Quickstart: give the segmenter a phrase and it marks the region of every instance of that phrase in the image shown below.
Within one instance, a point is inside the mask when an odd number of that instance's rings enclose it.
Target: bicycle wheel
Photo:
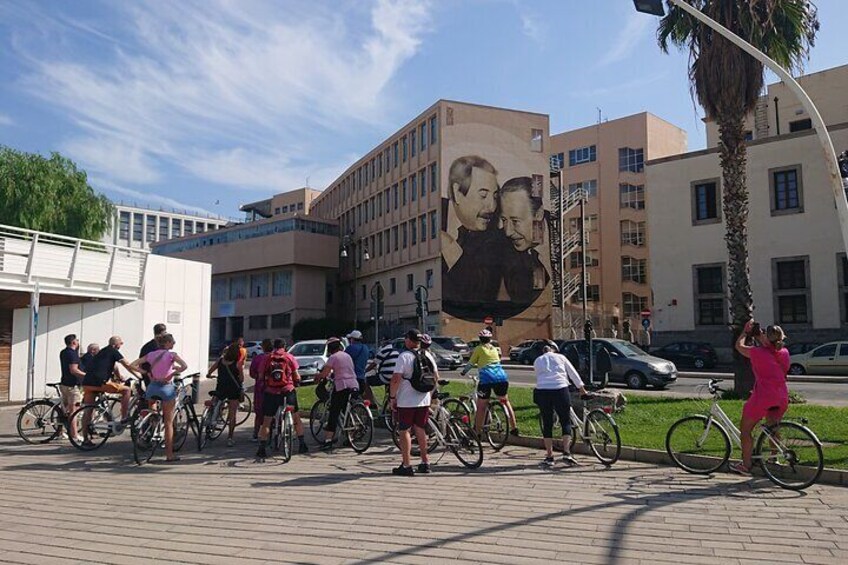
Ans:
[[[209,440],[215,440],[220,437],[228,425],[229,412],[228,409],[228,402],[224,400],[217,400],[218,408],[213,404],[207,424],[207,432]]]
[[[474,469],[480,467],[483,461],[483,449],[479,437],[474,432],[470,423],[466,423],[460,420],[451,419],[447,428],[447,445],[450,450],[465,467]]]
[[[59,436],[62,430],[61,413],[61,404],[58,405],[47,399],[38,399],[27,403],[19,412],[17,418],[17,434],[28,444],[42,444],[50,442]]]
[[[463,416],[467,417],[469,422],[473,421],[471,410],[467,404],[456,398],[449,398],[442,401],[442,406],[448,413],[450,417],[462,420]]]
[[[112,415],[107,406],[96,404],[94,405],[82,405],[71,415],[71,419],[75,420],[78,436],[69,438],[73,446],[83,451],[91,451],[97,449],[103,445],[113,433],[112,425],[113,421]],[[89,417],[89,423],[87,427],[82,424],[87,413]]]
[[[680,419],[671,426],[666,437],[666,450],[675,465],[688,472],[696,474],[710,474],[718,470],[729,459],[731,451],[731,444],[727,433],[722,426],[710,418],[702,415],[695,415]]]
[[[484,421],[484,430],[487,442],[496,451],[500,451],[506,444],[508,438],[509,428],[507,412],[505,406],[498,401],[491,401],[488,405],[487,415]]]
[[[187,413],[187,408],[182,404],[178,404],[175,408],[173,423],[173,450],[176,452],[182,449],[189,434],[189,423],[190,419]]]
[[[373,419],[369,409],[362,402],[356,402],[350,406],[345,423],[344,430],[347,434],[347,438],[351,446],[356,453],[364,453],[370,446],[373,436]]]
[[[161,423],[161,418],[158,412],[154,410],[142,410],[131,424],[131,437],[133,445],[134,459],[138,465],[142,465],[150,460],[162,439],[160,431]]]
[[[214,409],[208,405],[204,410],[200,419],[197,439],[198,443],[198,451],[201,451],[208,443],[210,439],[210,421]]]
[[[294,426],[292,412],[286,411],[283,418],[282,429],[282,434],[281,448],[283,460],[285,462],[289,462],[292,456],[293,452]]]
[[[284,415],[278,408],[278,411],[271,423],[271,445],[275,451],[280,451],[283,443],[283,435]]]
[[[244,400],[239,402],[238,409],[236,416],[236,426],[239,426],[245,423],[249,418],[253,412],[252,400],[248,394],[244,394]]]
[[[386,429],[390,431],[390,433],[394,433],[395,425],[393,415],[393,410],[391,409],[389,396],[387,393],[382,406],[382,418]]]
[[[310,410],[310,433],[315,441],[321,443],[325,440],[322,433],[328,413],[328,408],[327,403],[320,400],[317,400]]]
[[[756,446],[755,455],[762,455],[761,464],[765,475],[774,483],[783,488],[793,490],[802,490],[814,484],[822,473],[824,463],[821,444],[814,434],[805,426],[792,422],[782,422],[770,428],[771,438],[765,431],[760,434]]]
[[[585,430],[586,441],[590,449],[599,461],[605,465],[609,466],[613,464],[619,459],[621,451],[621,441],[618,426],[610,415],[601,410],[597,409],[589,412],[586,417]]]

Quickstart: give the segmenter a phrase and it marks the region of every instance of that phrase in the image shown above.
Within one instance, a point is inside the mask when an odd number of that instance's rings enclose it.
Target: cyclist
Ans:
[[[100,350],[100,345],[96,343],[92,343],[87,346],[86,353],[81,356],[80,361],[80,369],[84,372],[88,371],[94,358]]]
[[[743,457],[742,462],[730,465],[730,470],[741,475],[751,476],[753,443],[752,430],[765,417],[768,425],[773,426],[780,422],[788,407],[789,397],[786,378],[790,365],[790,355],[784,346],[785,334],[780,326],[768,326],[764,333],[752,318],[746,324],[735,345],[736,350],[745,357],[750,359],[755,382],[752,394],[743,407],[740,430],[742,453]],[[749,346],[744,343],[748,337],[753,339],[755,345]]]
[[[61,378],[59,387],[64,411],[67,416],[73,414],[81,399],[79,388],[80,384],[86,373],[81,369],[81,362],[78,354],[79,344],[76,334],[69,334],[63,339],[66,346],[60,353]],[[69,432],[73,438],[77,438],[76,420],[69,420]]]
[[[533,400],[541,412],[543,438],[546,454],[543,464],[549,466],[554,465],[553,448],[553,414],[557,414],[562,428],[563,462],[570,466],[575,465],[576,461],[571,453],[571,437],[570,398],[569,385],[571,381],[579,390],[582,396],[587,394],[581,377],[569,360],[550,345],[543,347],[543,354],[536,359],[534,366],[536,377],[536,387],[533,391]]]
[[[254,387],[254,399],[253,403],[254,409],[254,423],[253,440],[258,442],[258,436],[264,416],[263,408],[262,404],[264,395],[264,365],[266,361],[268,353],[273,350],[273,343],[269,338],[265,338],[261,343],[262,353],[255,356],[251,362],[249,369],[249,374],[255,382]]]
[[[488,408],[488,402],[493,391],[500,401],[504,403],[510,427],[510,435],[519,436],[514,411],[508,397],[509,384],[507,375],[500,362],[500,356],[497,348],[491,344],[492,332],[487,329],[482,329],[478,335],[481,344],[474,349],[468,363],[462,372],[463,376],[474,366],[479,367],[479,382],[477,392],[477,405],[475,429],[480,435]]]
[[[174,376],[186,370],[187,365],[176,352],[172,351],[175,344],[175,338],[170,334],[166,332],[157,335],[155,339],[157,348],[142,356],[130,365],[137,370],[142,371],[142,367],[147,366],[146,373],[149,379],[146,389],[146,399],[150,402],[155,397],[161,398],[162,414],[165,430],[165,447],[166,461],[171,462],[180,460],[173,454],[173,437],[174,433],[173,424],[177,390],[173,382]]]
[[[426,474],[431,472],[428,455],[426,426],[428,422],[431,393],[418,391],[412,385],[411,381],[415,373],[415,365],[420,362],[418,353],[423,335],[416,329],[410,329],[405,336],[405,349],[398,357],[391,382],[390,391],[391,408],[396,411],[396,419],[402,455],[401,465],[392,469],[393,475],[412,476],[417,472],[411,465],[411,439],[410,432],[414,428],[421,456],[421,462],[418,466],[418,473]],[[424,370],[423,362],[419,366],[420,371]],[[428,369],[435,371],[435,364]],[[425,356],[428,363],[431,357]]]
[[[153,328],[154,338],[143,345],[138,356],[141,358],[154,351],[160,349],[159,344],[158,337],[167,331],[166,325],[162,323],[156,323]],[[145,391],[150,382],[150,366],[148,363],[144,363],[141,367],[142,375],[142,383]],[[142,408],[147,407],[146,399],[142,397],[139,404]]]
[[[369,349],[362,341],[362,334],[359,330],[354,330],[346,336],[350,343],[344,351],[352,358],[359,388],[364,398],[369,401],[372,405],[376,405],[375,399],[366,379],[366,375],[369,358]]]
[[[212,373],[217,370],[216,396],[221,400],[226,401],[228,405],[228,434],[227,447],[234,447],[233,433],[234,433],[236,417],[243,392],[242,384],[243,380],[242,365],[238,362],[240,353],[238,342],[234,342],[226,348],[222,355],[210,366],[207,372],[207,378],[211,378]]]
[[[347,405],[351,394],[358,392],[358,384],[353,361],[349,354],[343,351],[344,347],[340,339],[334,337],[327,340],[327,352],[330,356],[316,379],[316,386],[333,374],[334,389],[330,401],[328,420],[325,429],[325,438],[320,449],[326,451],[332,448],[334,437],[339,416]]]
[[[293,407],[293,418],[296,434],[298,438],[300,453],[308,453],[308,448],[305,441],[303,425],[299,413],[299,409],[295,387],[300,383],[297,360],[285,350],[284,343],[282,339],[276,339],[273,344],[273,349],[266,357],[257,382],[264,381],[264,390],[262,403],[263,409],[263,418],[259,438],[260,443],[256,457],[263,460],[267,455],[266,449],[271,423],[279,407],[284,405]]]

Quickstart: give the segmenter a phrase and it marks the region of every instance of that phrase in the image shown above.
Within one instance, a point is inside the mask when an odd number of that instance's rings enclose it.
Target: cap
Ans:
[[[416,329],[410,329],[405,335],[406,338],[411,340],[414,341],[419,342],[422,340],[422,336],[420,331]]]
[[[362,333],[358,330],[353,330],[353,331],[349,333],[346,337],[349,339],[354,339],[361,340],[362,338]]]

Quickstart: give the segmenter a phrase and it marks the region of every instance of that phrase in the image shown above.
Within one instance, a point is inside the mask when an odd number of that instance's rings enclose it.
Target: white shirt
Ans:
[[[564,355],[552,352],[548,352],[538,357],[534,363],[534,366],[537,382],[536,388],[543,390],[555,390],[564,388],[569,386],[569,380],[578,388],[585,386],[580,376],[573,366]]]
[[[413,388],[410,382],[413,372],[413,364],[415,361],[415,354],[407,349],[400,354],[395,365],[395,374],[401,374],[402,378],[396,393],[396,397],[397,407],[402,408],[429,407],[431,402],[431,394],[419,392]]]

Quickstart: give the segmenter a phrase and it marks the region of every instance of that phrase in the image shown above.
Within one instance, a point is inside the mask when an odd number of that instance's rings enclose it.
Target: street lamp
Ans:
[[[835,199],[842,235],[844,248],[848,253],[848,203],[844,189],[836,152],[821,115],[809,96],[787,70],[765,54],[719,23],[710,18],[684,0],[667,0],[672,4],[689,14],[703,24],[717,32],[770,69],[780,78],[799,99],[802,105],[810,117],[822,147],[826,163],[831,179],[831,186]],[[634,5],[637,11],[658,16],[664,16],[662,0],[634,0]]]
[[[357,290],[356,286],[357,272],[361,267],[361,261],[370,261],[370,256],[367,247],[363,242],[364,238],[355,239],[354,230],[349,233],[344,235],[341,243],[340,258],[345,259],[349,256],[348,249],[353,252],[353,277],[352,281],[353,295],[353,329],[357,329]]]

